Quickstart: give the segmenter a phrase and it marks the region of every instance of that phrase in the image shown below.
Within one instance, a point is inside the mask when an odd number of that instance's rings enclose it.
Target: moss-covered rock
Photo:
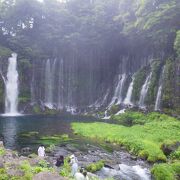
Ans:
[[[86,167],[85,168],[87,171],[93,173],[100,170],[104,167],[104,161],[100,160],[102,161],[100,161],[90,164]]]
[[[134,81],[132,95],[132,101],[136,103],[139,101],[141,89],[147,75],[149,67],[145,67],[141,69],[136,73],[134,79],[135,77]]]
[[[146,99],[145,98],[145,103],[150,106],[150,105],[154,105],[154,101],[155,103],[158,88],[160,75],[161,71],[162,67],[161,69],[162,65],[161,62],[158,60],[156,60],[152,62],[151,66],[151,70],[152,74],[151,79],[149,86],[149,87]]]

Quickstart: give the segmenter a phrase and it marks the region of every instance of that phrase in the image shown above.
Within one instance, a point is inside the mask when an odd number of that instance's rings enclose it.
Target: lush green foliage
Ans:
[[[119,109],[119,106],[117,105],[112,105],[110,109],[108,110],[108,114],[112,115],[117,113]]]
[[[60,175],[66,177],[70,177],[71,175],[71,168],[69,162],[69,161],[70,160],[68,156],[67,158],[65,158],[63,167],[62,168],[60,172]]]
[[[85,168],[88,172],[92,172],[93,173],[102,169],[104,165],[104,161],[100,160],[102,161],[99,161],[95,163],[90,164]]]
[[[140,119],[138,123],[142,122],[146,124],[142,125],[135,125],[131,127],[125,127],[120,125],[101,123],[72,123],[72,127],[75,133],[88,137],[102,139],[111,142],[115,142],[124,146],[131,152],[139,156],[148,160],[149,161],[154,162],[159,160],[166,161],[166,157],[161,149],[161,144],[167,140],[174,142],[175,141],[180,141],[179,131],[180,125],[179,121],[173,118],[168,116],[155,113],[151,113],[144,118]],[[138,116],[142,116],[139,113]]]
[[[180,30],[176,32],[176,38],[174,44],[174,49],[175,49],[179,59],[180,57]]]
[[[29,132],[24,132],[19,135],[22,137],[29,137],[36,136],[40,133],[36,131],[31,131]]]
[[[157,92],[159,83],[158,82],[160,81],[158,81],[160,77],[161,69],[162,65],[160,61],[156,60],[157,61],[153,61],[151,65],[151,70],[152,74],[150,83],[147,96],[146,101],[147,104],[149,105],[153,105],[156,99]]]
[[[178,175],[180,174],[180,162],[174,162],[176,163],[168,164],[158,164],[154,165],[154,166],[151,171],[154,176],[156,180],[173,180],[178,179]]]
[[[173,160],[180,160],[180,146],[178,149],[170,154],[170,158]]]
[[[132,99],[134,102],[138,102],[139,101],[140,93],[141,89],[146,77],[147,73],[147,68],[143,68],[139,70],[135,75],[134,85],[133,86]]]
[[[166,108],[172,109],[173,107],[174,102],[173,104],[173,102],[175,97],[174,90],[174,75],[175,77],[174,62],[170,59],[168,60],[167,60],[165,65],[164,80],[164,84],[163,88],[164,86],[163,97],[163,107]]]
[[[64,135],[59,135],[45,136],[41,136],[38,141],[40,144],[48,145],[57,144],[61,144],[59,143],[64,142],[70,140],[69,136],[66,134],[62,134]]]
[[[0,156],[4,155],[5,153],[5,152],[4,148],[0,148]]]

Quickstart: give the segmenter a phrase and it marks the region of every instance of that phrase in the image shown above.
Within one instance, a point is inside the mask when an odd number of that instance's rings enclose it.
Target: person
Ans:
[[[81,168],[79,172],[76,172],[74,176],[75,180],[85,180],[83,173],[83,169]]]
[[[63,165],[64,165],[64,156],[60,155],[58,159],[57,157],[56,164],[54,164],[58,167],[59,167]]]
[[[75,173],[77,173],[78,169],[78,161],[74,154],[70,156],[71,172],[71,173],[74,178]]]
[[[45,157],[45,149],[43,145],[39,145],[41,146],[38,148],[38,156],[41,157]]]
[[[83,172],[84,178],[84,180],[89,180],[89,176],[88,178],[87,173],[86,171]]]

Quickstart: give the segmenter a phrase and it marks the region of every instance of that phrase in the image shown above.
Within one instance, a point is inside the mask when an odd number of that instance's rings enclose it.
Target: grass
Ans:
[[[174,163],[169,164],[161,163],[163,164],[158,164],[154,165],[154,166],[151,171],[151,172],[156,180],[174,180],[180,178],[177,176],[180,176],[180,162],[176,162]]]
[[[4,148],[0,148],[0,156],[6,155],[4,154],[6,153]]]
[[[40,133],[35,131],[31,131],[29,132],[24,132],[19,135],[22,137],[29,137],[36,136]]]
[[[147,115],[139,114],[133,114],[133,113],[129,116],[132,117],[132,121],[136,121],[135,125],[128,127],[122,125],[102,123],[98,122],[92,123],[72,123],[72,127],[75,133],[87,137],[94,138],[107,141],[125,146],[128,151],[138,156],[148,160],[150,162],[162,161],[166,161],[167,159],[162,150],[161,145],[167,141],[172,143],[180,141],[180,122],[174,118],[166,115],[162,115],[158,113],[151,113]],[[143,126],[138,124],[142,124],[143,121]]]
[[[65,142],[71,139],[69,137],[67,134],[62,134],[64,135],[59,135],[45,136],[40,137],[38,141],[37,142],[41,144],[48,145],[50,145],[55,144],[53,145],[59,144],[63,142]]]

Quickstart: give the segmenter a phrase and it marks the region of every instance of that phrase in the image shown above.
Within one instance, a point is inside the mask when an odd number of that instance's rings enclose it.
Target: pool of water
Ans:
[[[67,134],[71,136],[73,136],[73,135],[70,124],[72,122],[78,121],[91,122],[95,120],[96,119],[79,116],[25,116],[9,117],[5,117],[1,116],[0,119],[0,137],[3,141],[6,148],[14,149],[19,150],[24,147],[32,145],[30,141],[28,143],[28,138],[24,139],[20,136],[21,133],[34,132],[38,132],[40,136],[44,136],[57,134],[61,135],[62,134]]]
[[[0,116],[0,139],[3,140],[5,147],[10,149],[17,150],[21,154],[23,148],[27,147],[31,147],[31,153],[33,152],[37,153],[37,148],[41,143],[38,141],[40,137],[49,136],[68,134],[69,138],[68,138],[67,142],[59,142],[56,147],[56,149],[53,154],[49,154],[49,157],[52,161],[56,159],[60,154],[66,156],[73,153],[78,155],[79,162],[82,167],[85,164],[91,163],[94,161],[104,159],[111,163],[114,167],[119,166],[113,170],[105,168],[99,172],[98,176],[102,178],[107,177],[115,177],[115,179],[144,180],[151,180],[149,169],[148,171],[148,164],[140,160],[132,160],[130,155],[126,152],[122,151],[118,146],[114,146],[111,144],[90,139],[81,137],[74,135],[71,129],[71,122],[86,122],[103,121],[88,117],[80,116],[65,116],[26,116],[8,117]],[[36,134],[32,136],[22,136],[22,134],[27,134],[29,132]]]

